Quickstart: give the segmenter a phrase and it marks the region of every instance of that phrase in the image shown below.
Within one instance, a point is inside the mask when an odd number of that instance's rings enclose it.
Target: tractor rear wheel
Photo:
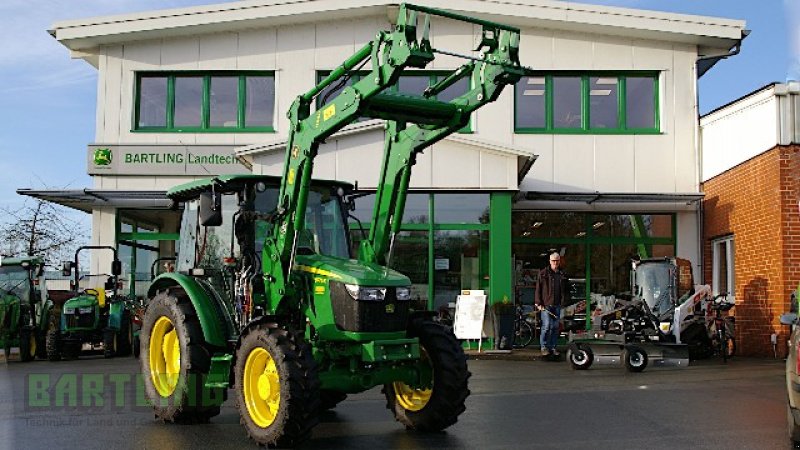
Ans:
[[[432,373],[432,379],[429,388],[424,386],[416,387],[408,385],[400,381],[384,385],[383,392],[387,400],[386,407],[393,412],[395,419],[409,429],[421,431],[440,431],[456,423],[459,415],[465,411],[465,401],[470,392],[468,388],[468,380],[471,374],[467,369],[466,356],[452,332],[441,325],[428,320],[414,320],[409,327],[408,334],[412,337],[418,337],[420,342],[421,364],[427,364]]]
[[[260,445],[287,447],[296,446],[310,437],[312,429],[318,422],[319,402],[319,383],[316,363],[312,356],[311,347],[303,341],[302,337],[279,327],[275,322],[252,326],[241,339],[237,352],[234,372],[236,397],[241,421],[250,438]]]
[[[152,300],[143,319],[141,334],[143,353],[140,360],[146,398],[153,405],[156,418],[167,422],[190,423],[202,423],[219,414],[221,405],[225,398],[225,391],[221,389],[208,389],[203,386],[211,365],[211,349],[207,348],[197,315],[189,299],[182,289],[169,289],[159,292]]]
[[[61,357],[60,328],[60,311],[54,309],[50,312],[45,340],[47,359],[50,361],[59,361]]]

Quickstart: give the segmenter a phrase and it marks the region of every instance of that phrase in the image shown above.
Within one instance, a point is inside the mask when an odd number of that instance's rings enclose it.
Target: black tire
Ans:
[[[681,332],[681,341],[687,344],[690,360],[706,359],[713,355],[714,352],[713,343],[708,334],[708,330],[704,324],[696,323],[692,323]]]
[[[120,329],[117,336],[117,347],[116,356],[130,356],[132,349],[132,330],[130,313],[128,310],[124,310],[121,317]]]
[[[401,383],[384,384],[383,392],[387,401],[386,406],[394,415],[396,420],[403,424],[407,429],[428,432],[440,431],[456,423],[459,415],[465,411],[465,400],[469,395],[468,380],[471,375],[467,368],[466,357],[462,348],[452,333],[439,324],[426,320],[413,320],[409,327],[408,336],[419,338],[422,354],[427,356],[427,362],[433,366],[433,381],[430,395],[426,403],[418,410],[406,409],[398,400],[397,387],[414,389]]]
[[[140,347],[141,343],[140,340],[139,335],[135,335],[133,338],[132,345],[132,352],[134,357],[138,359],[140,356]]]
[[[144,318],[141,332],[142,348],[144,352],[140,361],[146,399],[153,406],[156,418],[165,422],[182,423],[205,423],[212,417],[218,415],[226,394],[224,389],[206,389],[204,385],[211,363],[211,349],[207,348],[197,315],[190,301],[183,290],[179,289],[160,291],[152,300]],[[157,349],[150,349],[150,343],[156,322],[163,317],[169,321],[169,333],[174,332],[173,338],[178,340],[179,358],[175,383],[166,395],[161,395],[156,387],[154,380],[155,376],[151,374],[151,352],[158,352],[162,350],[160,345]],[[158,360],[158,353],[154,353],[153,359]],[[152,372],[158,373],[158,367]]]
[[[34,331],[28,328],[24,328],[20,330],[19,346],[20,348],[20,360],[23,362],[27,362],[31,361],[35,358],[37,349],[36,346],[36,336]]]
[[[115,330],[105,329],[103,335],[103,354],[104,358],[112,358],[117,355],[118,341],[118,334]]]
[[[647,367],[648,361],[647,353],[640,347],[634,345],[630,345],[626,347],[624,354],[625,367],[628,371],[636,373],[641,372]]]
[[[573,343],[569,345],[567,352],[567,358],[573,370],[586,370],[590,368],[593,363],[593,352],[588,345],[578,344]]]
[[[52,309],[49,314],[47,330],[45,338],[46,354],[48,361],[61,361],[60,323],[60,310]]]
[[[322,389],[320,392],[320,411],[325,411],[333,409],[340,403],[346,399],[348,395],[346,393],[332,390]]]
[[[514,344],[512,345],[516,348],[524,348],[531,344],[533,337],[533,327],[528,323],[524,321],[518,321],[515,328]]]
[[[250,438],[260,445],[294,447],[310,438],[313,427],[318,423],[319,403],[319,383],[316,363],[312,356],[311,348],[300,336],[278,327],[274,322],[250,327],[241,339],[237,351],[234,372],[236,402],[242,424]],[[260,399],[253,403],[245,400],[254,394],[248,394],[249,389],[261,389],[253,385],[253,375],[259,373],[270,382],[266,395],[278,404],[276,410],[262,407],[260,413],[256,407],[269,399]],[[274,371],[269,368],[274,362]],[[261,362],[267,365],[261,368]]]

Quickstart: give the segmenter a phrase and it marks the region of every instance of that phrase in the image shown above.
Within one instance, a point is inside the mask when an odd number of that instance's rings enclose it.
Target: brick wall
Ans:
[[[773,332],[778,334],[778,342],[785,343],[789,330],[779,323],[779,316],[789,309],[789,296],[800,281],[800,213],[797,208],[800,197],[800,146],[778,146],[726,171],[704,183],[704,283],[712,283],[712,240],[727,235],[734,236],[734,269],[736,306],[734,312],[736,319],[737,348],[740,355],[773,356],[770,337]],[[778,357],[786,354],[785,344],[778,345]]]

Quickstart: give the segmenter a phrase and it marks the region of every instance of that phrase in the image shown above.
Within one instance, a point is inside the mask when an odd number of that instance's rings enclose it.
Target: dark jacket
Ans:
[[[545,306],[560,306],[569,303],[568,279],[565,273],[559,269],[558,273],[561,277],[561,300],[559,304],[554,304],[555,276],[556,273],[548,267],[540,271],[535,293],[535,304]]]

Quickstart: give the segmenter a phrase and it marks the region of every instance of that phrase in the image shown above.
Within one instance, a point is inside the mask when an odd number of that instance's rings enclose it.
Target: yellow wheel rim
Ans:
[[[432,389],[415,389],[402,382],[394,382],[393,385],[397,403],[406,410],[413,411],[420,411],[427,405],[432,395]],[[429,364],[431,364],[424,349],[421,348],[421,359]],[[433,378],[430,383],[433,385]]]
[[[178,382],[180,370],[180,349],[179,340],[173,323],[165,316],[160,316],[151,330],[149,350],[150,376],[156,390],[164,398],[169,397],[174,391]]]
[[[265,428],[273,423],[277,415],[280,402],[280,380],[275,361],[266,349],[258,347],[250,352],[245,363],[242,383],[244,388],[244,399],[250,417],[257,426]]]

